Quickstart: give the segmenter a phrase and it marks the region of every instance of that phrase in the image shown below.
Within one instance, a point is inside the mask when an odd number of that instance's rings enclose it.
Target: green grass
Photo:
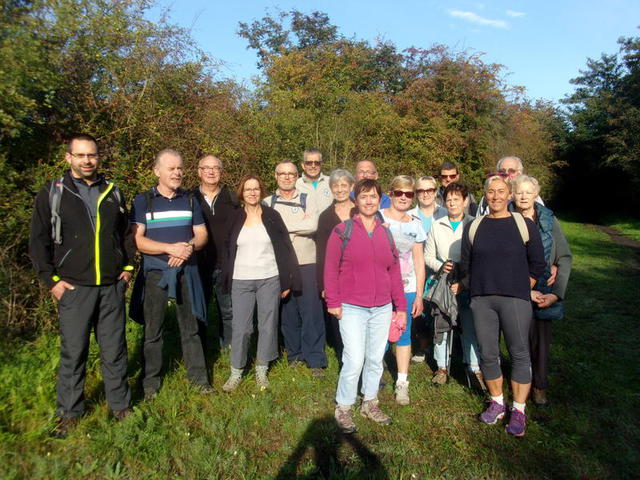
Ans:
[[[634,219],[626,219],[624,220],[615,220],[608,223],[608,225],[618,230],[636,241],[640,242],[640,220]]]
[[[410,375],[412,404],[408,407],[395,407],[389,376],[380,397],[383,408],[394,417],[394,425],[381,428],[357,416],[358,434],[344,437],[337,432],[332,419],[338,364],[332,350],[328,350],[330,361],[326,379],[314,380],[304,368],[289,369],[283,360],[275,362],[270,373],[271,389],[259,393],[252,372],[239,389],[231,394],[200,395],[188,385],[180,358],[176,328],[170,330],[167,352],[168,373],[159,396],[153,402],[142,402],[138,384],[141,329],[137,324],[128,323],[131,383],[134,388],[135,413],[119,424],[109,418],[100,378],[98,349],[92,344],[86,385],[88,412],[66,441],[48,437],[54,422],[55,386],[59,339],[55,334],[42,334],[37,340],[0,352],[0,479],[43,478],[138,479],[174,478],[248,479],[269,478],[332,479],[533,478],[636,478],[640,466],[639,373],[638,367],[640,334],[638,321],[640,281],[637,259],[625,248],[612,245],[605,234],[577,223],[562,223],[574,253],[574,268],[569,288],[566,318],[555,325],[550,382],[551,409],[528,408],[529,420],[527,435],[519,441],[506,435],[502,426],[481,425],[475,417],[483,407],[483,400],[466,389],[460,367],[454,373],[457,379],[438,389],[429,385],[430,371],[423,365],[413,366]],[[212,356],[214,383],[219,392],[228,372],[229,355]]]

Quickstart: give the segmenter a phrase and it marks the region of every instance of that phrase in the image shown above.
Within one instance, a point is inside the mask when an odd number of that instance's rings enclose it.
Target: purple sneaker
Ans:
[[[520,437],[524,436],[525,432],[526,422],[526,415],[522,412],[515,408],[511,408],[509,422],[506,427],[506,432],[516,437]]]
[[[491,400],[487,409],[479,416],[479,420],[484,423],[489,424],[495,424],[499,420],[503,418],[505,414],[505,406],[499,404],[495,401]]]

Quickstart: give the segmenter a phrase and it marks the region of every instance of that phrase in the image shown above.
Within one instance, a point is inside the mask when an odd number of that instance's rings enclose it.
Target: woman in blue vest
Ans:
[[[534,221],[540,231],[546,262],[545,272],[538,280],[532,291],[533,311],[533,318],[530,331],[530,347],[532,367],[532,394],[534,403],[540,406],[546,406],[547,402],[546,393],[552,321],[563,318],[563,309],[562,305],[572,265],[572,257],[569,246],[558,221],[550,209],[535,201],[540,191],[539,183],[536,179],[527,175],[521,175],[512,181],[515,209],[525,217]]]

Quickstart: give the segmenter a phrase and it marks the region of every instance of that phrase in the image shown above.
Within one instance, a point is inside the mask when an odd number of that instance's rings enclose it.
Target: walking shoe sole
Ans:
[[[503,419],[505,415],[504,411],[503,413],[500,414],[496,416],[495,420],[492,422],[486,422],[481,419],[478,419],[483,423],[484,423],[488,425],[494,425],[499,422],[498,421]]]
[[[360,412],[360,415],[363,417],[375,422],[376,423],[380,425],[391,425],[393,422],[391,418],[388,419],[388,420],[381,422],[375,420],[370,417],[366,414],[362,412]]]
[[[505,428],[505,432],[510,435],[516,438],[521,438],[525,435],[525,431],[522,432],[517,434],[510,433],[508,430],[508,424]]]

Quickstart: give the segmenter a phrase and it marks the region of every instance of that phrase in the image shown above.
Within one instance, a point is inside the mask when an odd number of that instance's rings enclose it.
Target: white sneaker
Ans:
[[[397,381],[395,388],[395,395],[396,403],[400,405],[405,406],[410,404],[410,400],[408,392],[409,388],[409,381]]]
[[[411,357],[411,362],[414,363],[424,363],[426,358],[426,355],[424,354],[416,354]]]

